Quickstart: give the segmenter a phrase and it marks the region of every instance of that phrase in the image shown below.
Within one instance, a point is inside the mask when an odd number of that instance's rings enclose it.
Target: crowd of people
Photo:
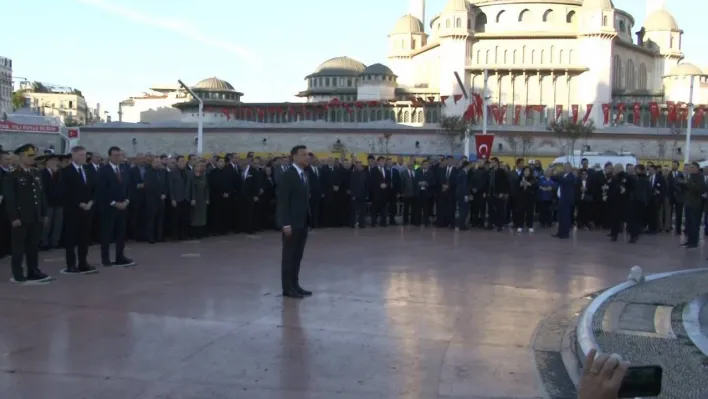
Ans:
[[[370,156],[364,162],[352,157],[319,159],[312,154],[306,171],[309,193],[309,228],[338,227],[364,228],[399,224],[464,230],[477,228],[501,231],[509,226],[521,233],[558,224],[557,239],[569,238],[571,227],[608,229],[612,241],[626,230],[633,244],[640,235],[674,231],[686,234],[685,247],[696,247],[706,198],[708,175],[703,176],[697,164],[686,165],[681,171],[677,161],[668,166],[644,165],[589,165],[586,159],[578,169],[567,165],[545,168],[539,163],[518,159],[515,165],[505,165],[495,158],[473,162],[448,156],[417,158]],[[256,234],[260,231],[280,229],[275,220],[277,184],[291,165],[290,155],[271,155],[262,158],[250,153],[243,157],[236,153],[210,157],[141,154],[128,158],[120,148],[111,147],[105,157],[76,146],[69,154],[37,153],[38,149],[30,143],[10,152],[0,152],[0,255],[11,255],[12,281],[25,284],[52,281],[38,266],[37,250],[66,249],[66,274],[82,274],[98,272],[86,259],[88,244],[100,243],[102,267],[136,265],[123,251],[126,238],[152,244],[168,240],[183,240],[234,233]],[[115,255],[112,261],[108,248],[115,243]]]

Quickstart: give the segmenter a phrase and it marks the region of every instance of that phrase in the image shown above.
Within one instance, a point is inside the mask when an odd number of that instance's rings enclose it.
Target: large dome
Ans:
[[[465,0],[448,0],[448,1],[443,10],[443,12],[463,11],[467,11],[469,7],[469,3]]]
[[[390,76],[396,76],[390,68],[380,63],[376,63],[369,66],[363,71],[363,74],[375,75]]]
[[[614,9],[614,5],[612,1],[613,0],[584,0],[582,6],[586,8],[597,9]]]
[[[668,76],[701,76],[705,73],[697,66],[691,63],[683,62],[672,68]]]
[[[206,90],[221,91],[235,91],[234,87],[228,82],[224,80],[219,79],[215,77],[213,77],[202,80],[195,85],[194,88]]]
[[[424,27],[422,21],[410,14],[407,14],[398,19],[391,33],[392,34],[401,34],[420,33],[424,33]]]
[[[646,31],[678,31],[679,29],[678,25],[674,17],[670,13],[663,9],[661,9],[653,12],[647,17],[643,25]]]
[[[320,64],[310,76],[310,77],[319,76],[357,76],[365,70],[366,65],[354,59],[344,56],[330,59]]]

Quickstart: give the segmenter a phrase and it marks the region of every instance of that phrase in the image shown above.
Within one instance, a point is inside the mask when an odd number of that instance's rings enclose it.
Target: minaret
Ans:
[[[666,7],[666,1],[664,0],[646,0],[646,11],[645,15],[649,15],[654,11],[667,8]]]
[[[425,28],[425,0],[410,0],[410,9],[409,13],[418,19],[422,22]]]

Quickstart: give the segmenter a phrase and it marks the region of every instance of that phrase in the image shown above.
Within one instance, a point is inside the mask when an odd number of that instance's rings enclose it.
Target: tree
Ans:
[[[573,155],[577,141],[582,139],[586,140],[591,136],[594,131],[594,123],[591,121],[586,124],[575,122],[575,123],[570,120],[561,120],[563,121],[554,122],[549,126],[550,130],[554,132],[559,141],[565,149],[567,155]]]
[[[25,92],[26,94],[25,90],[19,90],[12,93],[12,105],[14,109],[20,109],[25,107],[26,103]]]
[[[441,128],[438,132],[446,137],[450,146],[451,155],[455,153],[459,148],[460,144],[465,140],[467,131],[470,125],[462,116],[443,116],[440,120],[439,124]]]
[[[660,162],[662,164],[664,163],[666,155],[666,141],[665,141],[661,139],[657,141],[657,155]]]
[[[671,137],[670,141],[672,142],[672,149],[671,160],[677,160],[678,146],[679,141],[679,137],[681,134],[681,130],[679,129],[671,129],[670,133]]]
[[[537,145],[536,138],[528,134],[524,134],[521,139],[522,155],[523,158],[527,158],[531,156],[532,152]]]
[[[514,136],[508,136],[507,138],[507,142],[512,155],[515,159],[517,156],[519,147],[521,143],[520,144],[521,140],[518,137]]]

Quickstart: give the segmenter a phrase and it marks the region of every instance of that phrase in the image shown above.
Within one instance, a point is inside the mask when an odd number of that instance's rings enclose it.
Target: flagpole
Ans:
[[[690,85],[689,98],[688,109],[687,124],[685,144],[684,155],[684,165],[688,164],[690,160],[690,155],[691,147],[690,149],[691,142],[692,124],[694,109],[693,99],[694,83],[695,75],[690,75]]]
[[[488,122],[487,96],[488,86],[488,79],[489,77],[487,68],[483,72],[483,78],[484,76],[483,84],[484,82],[483,89],[482,98],[483,102],[482,117],[482,134],[485,135],[487,134]]]

